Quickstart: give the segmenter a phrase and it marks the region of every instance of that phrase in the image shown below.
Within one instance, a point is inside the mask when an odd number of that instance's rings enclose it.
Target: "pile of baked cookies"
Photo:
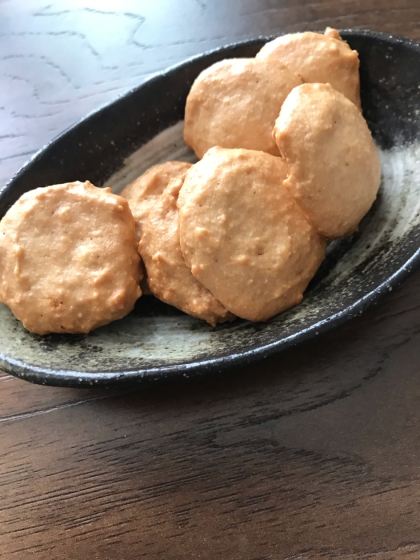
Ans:
[[[0,251],[1,269],[0,298],[29,331],[36,333],[84,333],[127,315],[143,292],[149,291],[161,300],[213,325],[239,317],[260,322],[300,302],[307,286],[325,256],[326,241],[351,234],[374,202],[380,183],[380,161],[373,139],[361,112],[358,56],[335,30],[328,28],[324,35],[310,32],[285,35],[266,44],[254,58],[227,59],[210,66],[197,77],[186,100],[184,139],[200,160],[195,164],[173,161],[155,165],[117,195],[88,182],[49,186],[24,193],[0,222]]]

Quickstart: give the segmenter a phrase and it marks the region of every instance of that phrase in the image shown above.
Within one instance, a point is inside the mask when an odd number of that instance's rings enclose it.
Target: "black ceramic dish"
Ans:
[[[420,110],[420,46],[410,41],[367,31],[346,31],[341,34],[360,55],[363,111],[382,154],[383,179],[378,199],[356,235],[330,245],[327,258],[308,290],[302,304],[259,325],[240,320],[214,329],[150,298],[141,298],[133,312],[124,319],[85,335],[53,335],[41,337],[27,333],[5,306],[0,305],[0,369],[37,383],[67,386],[106,386],[193,375],[222,370],[233,364],[249,363],[308,339],[362,312],[384,294],[402,282],[420,263],[420,178],[420,121],[417,116]],[[192,157],[182,142],[182,120],[186,97],[193,80],[204,68],[225,57],[252,57],[268,38],[260,38],[226,47],[190,60],[154,78],[88,117],[47,146],[28,163],[0,193],[0,217],[27,190],[50,184],[87,179],[98,185],[109,183],[118,188],[149,165],[167,159]]]

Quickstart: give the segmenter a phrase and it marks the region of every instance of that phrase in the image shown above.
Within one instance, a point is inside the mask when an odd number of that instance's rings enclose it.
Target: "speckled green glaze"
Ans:
[[[394,106],[387,105],[388,83],[395,83],[397,71],[408,54],[420,64],[420,50],[415,44],[375,34],[353,32],[346,35],[352,46],[360,51],[364,111],[380,148],[382,165],[382,181],[378,199],[353,237],[331,243],[327,251],[327,258],[309,287],[302,303],[264,323],[256,324],[240,320],[213,328],[149,297],[141,298],[132,313],[125,318],[86,335],[51,335],[42,337],[28,333],[4,305],[0,305],[0,368],[35,382],[71,386],[107,385],[192,374],[223,369],[230,364],[257,359],[308,338],[363,311],[367,306],[400,282],[418,264],[420,240],[420,146],[415,109],[420,110],[420,101],[404,100],[411,91],[407,85],[399,93],[401,103],[395,103],[395,90],[392,98]],[[155,86],[145,85],[84,121],[47,148],[16,177],[0,195],[1,213],[26,189],[62,181],[72,164],[79,166],[80,178],[109,186],[117,192],[152,164],[171,159],[194,161],[194,154],[184,146],[182,136],[182,108],[191,82],[201,69],[226,56],[248,56],[262,45],[260,40],[222,50],[187,64],[155,79]],[[183,88],[161,99],[155,94],[152,114],[139,113],[131,126],[110,151],[111,128],[106,126],[122,111],[132,112],[139,97],[152,95],[146,88],[160,87],[184,76]],[[88,161],[79,160],[77,154],[66,156],[76,139],[93,138],[95,132],[101,140],[94,148],[95,156]],[[91,166],[105,153],[109,155],[99,172]],[[384,54],[373,50],[379,45],[393,48]],[[380,71],[375,56],[386,61]],[[175,97],[173,113],[170,108],[171,95]],[[134,135],[136,126],[142,128],[142,134]]]

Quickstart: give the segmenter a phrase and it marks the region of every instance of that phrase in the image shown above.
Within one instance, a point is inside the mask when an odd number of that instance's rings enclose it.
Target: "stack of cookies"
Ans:
[[[286,35],[266,44],[255,58],[222,60],[203,71],[194,82],[186,102],[184,139],[201,161],[185,170],[177,162],[169,162],[155,166],[121,193],[134,210],[136,193],[155,192],[154,188],[144,186],[151,174],[165,177],[166,189],[159,182],[160,199],[146,213],[133,210],[141,235],[139,249],[145,265],[150,289],[156,297],[214,325],[236,316],[254,321],[263,321],[302,300],[304,291],[325,256],[326,240],[348,235],[355,231],[375,199],[380,181],[380,162],[374,142],[361,112],[358,54],[343,41],[336,30],[328,28],[324,35],[309,32]],[[147,205],[147,197],[142,196],[142,206]]]
[[[199,74],[186,101],[184,138],[200,160],[195,165],[173,161],[155,165],[122,190],[120,197],[86,182],[40,188],[25,194],[8,212],[0,224],[0,300],[7,304],[28,330],[40,334],[51,332],[85,332],[128,314],[140,294],[150,292],[161,300],[213,325],[239,317],[261,322],[300,302],[307,286],[325,256],[326,241],[351,234],[374,202],[380,183],[380,161],[373,139],[361,112],[358,55],[341,38],[337,31],[328,28],[324,35],[309,32],[286,35],[266,44],[255,58],[222,60]]]

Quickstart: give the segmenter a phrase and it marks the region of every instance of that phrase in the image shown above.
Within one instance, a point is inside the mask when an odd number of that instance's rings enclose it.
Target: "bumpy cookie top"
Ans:
[[[303,82],[278,60],[234,59],[227,59],[212,65],[201,73],[195,81],[187,98],[185,114],[185,126],[184,135],[185,141],[195,152],[200,159],[209,148],[216,146],[228,148],[243,148],[264,151],[278,156],[278,150],[272,138],[272,129],[284,99],[293,88]]]
[[[184,175],[172,180],[154,207],[150,210],[148,219],[145,224],[139,248],[147,270],[149,286],[154,295],[166,303],[170,304],[195,317],[205,320],[213,326],[217,324],[233,318],[223,305],[192,275],[184,260],[181,250],[179,241],[177,200],[179,191],[184,181]]]
[[[303,84],[293,90],[286,100],[276,122],[273,134],[282,156],[287,165],[288,177],[284,184],[303,210],[308,220],[319,232],[330,238],[345,236],[355,231],[361,219],[368,211],[375,199],[380,183],[381,170],[379,156],[366,122],[358,109],[345,97],[328,84]]]
[[[324,257],[325,243],[307,222],[302,212],[282,184],[286,176],[286,167],[280,158],[256,151],[213,148],[188,172],[180,192],[178,201],[180,242],[183,255],[193,274],[224,306],[237,316],[254,321],[264,320],[301,301],[303,292]]]
[[[257,55],[257,59],[263,58],[280,60],[284,64],[293,72],[299,74],[306,83],[329,83],[338,91],[344,95],[360,109],[360,93],[359,60],[357,51],[352,50],[347,43],[343,41],[336,30],[328,28],[324,35],[317,33],[309,32],[289,34],[279,37],[263,46]]]
[[[191,167],[190,163],[178,161],[170,161],[158,164],[151,167],[140,176],[125,187],[119,195],[124,197],[128,202],[136,224],[136,229],[139,240],[140,239],[143,227],[149,212],[161,195],[171,179],[183,174]]]
[[[7,304],[28,330],[38,334],[55,333],[85,333],[97,327],[124,316],[132,309],[141,292],[138,284],[141,278],[140,259],[138,252],[134,221],[126,200],[113,194],[107,189],[100,189],[89,183],[76,182],[36,189],[26,193],[12,206],[0,223],[0,299]]]

